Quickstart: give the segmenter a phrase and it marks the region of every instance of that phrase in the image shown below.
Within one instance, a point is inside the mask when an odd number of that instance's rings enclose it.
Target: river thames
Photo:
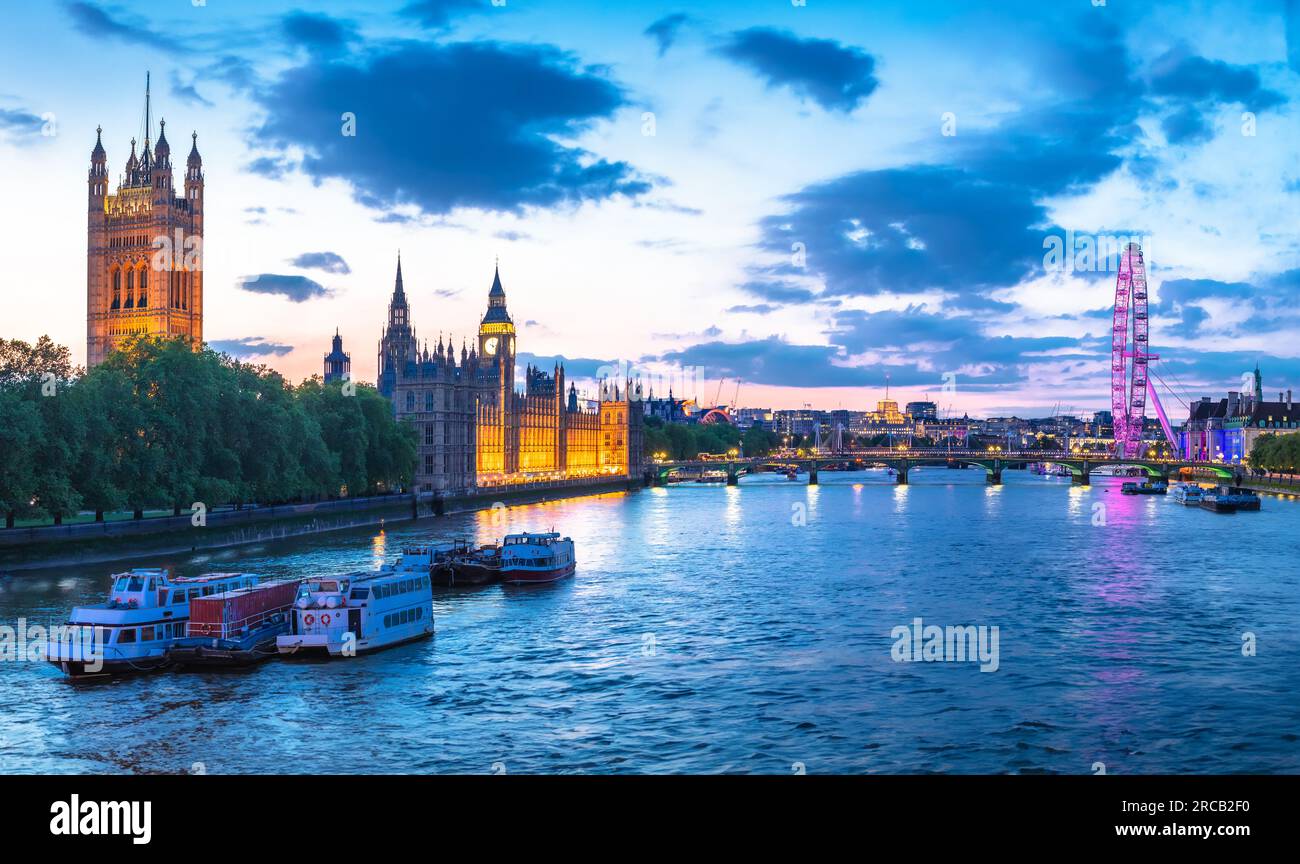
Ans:
[[[547,586],[435,589],[436,637],[359,658],[313,662],[272,660],[250,671],[147,674],[73,685],[48,663],[0,662],[0,768],[1,772],[414,773],[1099,773],[1150,773],[1295,772],[1300,769],[1300,502],[1265,496],[1262,512],[1220,516],[1161,497],[1122,497],[1118,479],[1095,477],[1091,487],[1010,470],[1002,487],[985,486],[983,471],[914,471],[911,486],[895,487],[884,472],[822,473],[819,487],[769,474],[744,478],[738,487],[691,484],[389,525],[253,547],[0,577],[0,623],[60,623],[74,604],[103,600],[109,572],[135,565],[172,566],[182,575],[237,569],[276,577],[330,574],[377,567],[411,541],[498,538],[507,531],[557,529],[577,542],[577,577]],[[898,662],[892,632],[919,619],[932,624],[999,628],[997,671],[982,672],[978,662]]]

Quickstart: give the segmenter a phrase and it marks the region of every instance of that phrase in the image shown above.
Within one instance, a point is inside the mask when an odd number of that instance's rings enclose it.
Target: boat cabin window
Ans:
[[[126,591],[129,583],[129,577],[124,575],[117,579],[114,590],[119,591]]]
[[[148,581],[148,586],[147,590],[152,591],[156,590],[156,581],[151,577]]]
[[[120,630],[120,634],[117,643],[122,644],[134,643],[136,640],[136,630],[133,628],[125,628]]]
[[[215,587],[211,585],[205,585],[202,590],[202,596],[209,596],[215,592]]]
[[[128,586],[125,590],[136,592],[143,590],[143,579],[138,576],[129,576]]]
[[[142,627],[140,641],[145,642],[155,641],[155,628],[152,626],[148,626],[143,628]]]
[[[187,595],[185,591],[181,590],[173,593],[171,600],[172,605],[184,603]]]
[[[352,600],[364,600],[368,598],[369,594],[369,589],[365,588],[356,588],[351,591],[350,598]]]
[[[308,582],[308,590],[312,592],[334,592],[339,591],[337,581],[332,580],[328,581]]]

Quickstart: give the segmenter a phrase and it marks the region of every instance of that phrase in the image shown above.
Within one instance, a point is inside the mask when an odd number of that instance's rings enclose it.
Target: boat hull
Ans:
[[[457,561],[448,566],[444,571],[432,574],[433,584],[446,587],[484,585],[499,581],[501,577],[500,567],[494,567],[473,562],[463,562]]]
[[[168,654],[172,662],[181,668],[214,668],[250,666],[268,659],[276,654],[276,639],[288,632],[288,623],[266,628],[239,640],[192,637],[181,640],[169,650]]]
[[[156,671],[163,669],[170,665],[170,660],[165,656],[161,657],[146,657],[125,661],[104,661],[96,671],[88,671],[88,661],[78,660],[53,660],[47,661],[61,670],[70,680],[82,680]]]
[[[566,566],[543,570],[539,569],[517,568],[503,567],[501,573],[501,579],[504,584],[518,585],[523,584],[542,584],[556,581],[574,575],[576,568],[576,564],[571,562]]]
[[[342,639],[329,638],[326,634],[301,634],[297,635],[284,635],[277,638],[275,645],[279,655],[287,657],[309,657],[314,656],[345,657],[353,655],[344,653]],[[363,639],[355,643],[354,654],[358,656],[430,637],[436,632],[431,622],[425,629],[395,639],[378,642]]]

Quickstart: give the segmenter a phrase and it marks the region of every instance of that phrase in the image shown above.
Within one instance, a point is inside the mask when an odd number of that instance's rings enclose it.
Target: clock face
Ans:
[[[484,344],[484,350],[489,355],[495,355],[497,350],[498,338],[494,336],[487,339]]]

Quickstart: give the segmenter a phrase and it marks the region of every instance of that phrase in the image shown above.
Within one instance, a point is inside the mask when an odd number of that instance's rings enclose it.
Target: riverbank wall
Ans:
[[[432,520],[444,515],[631,490],[643,486],[639,478],[620,477],[593,481],[588,479],[484,489],[472,495],[437,497],[427,495],[391,495],[208,513],[205,526],[193,526],[191,513],[170,517],[0,530],[0,574],[55,567],[99,563],[253,544],[392,522]]]

